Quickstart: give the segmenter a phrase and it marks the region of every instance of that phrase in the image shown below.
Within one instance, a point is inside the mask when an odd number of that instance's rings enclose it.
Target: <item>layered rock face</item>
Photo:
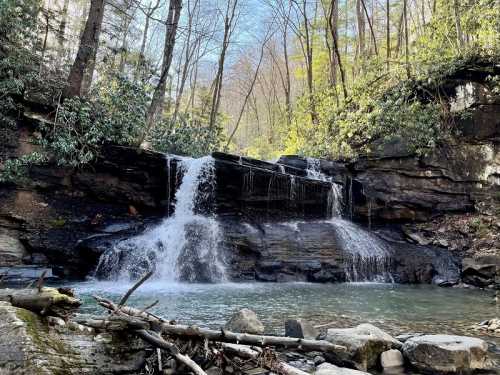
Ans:
[[[386,145],[382,153],[350,163],[321,160],[314,162],[331,181],[307,179],[310,160],[294,156],[283,156],[277,164],[215,152],[215,190],[205,204],[197,208],[202,213],[215,213],[223,232],[222,244],[229,277],[235,280],[285,281],[300,280],[323,282],[351,280],[353,271],[390,273],[396,282],[454,284],[461,265],[465,282],[484,287],[498,283],[498,232],[491,229],[499,225],[494,219],[499,215],[497,194],[500,165],[497,124],[491,115],[495,105],[483,103],[469,122],[462,125],[465,136],[463,143],[438,148],[431,155],[419,157],[404,152],[398,144]],[[35,277],[45,270],[51,275],[68,278],[83,278],[94,270],[102,253],[121,240],[142,232],[173,211],[175,194],[184,177],[179,158],[142,150],[108,146],[95,164],[84,170],[72,171],[52,165],[31,168],[29,185],[4,185],[0,191],[0,273],[8,271],[11,279],[26,276]],[[374,233],[387,249],[387,259],[380,263],[378,259],[361,262],[359,254],[346,244],[345,237],[350,235],[326,220],[332,217],[332,182],[342,187],[343,215],[354,220],[373,224]],[[23,128],[9,137],[8,158],[34,149],[29,139],[31,129]],[[461,264],[451,257],[448,250],[456,257],[472,259]]]

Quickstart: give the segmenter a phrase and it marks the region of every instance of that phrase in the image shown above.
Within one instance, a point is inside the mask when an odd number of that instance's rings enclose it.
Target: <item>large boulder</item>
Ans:
[[[379,357],[382,353],[390,349],[401,347],[402,343],[397,340],[382,330],[370,324],[362,324],[353,328],[339,329],[328,329],[325,339],[330,342],[339,345],[345,346],[348,350],[340,357],[332,357],[330,361],[344,365],[352,366],[360,370],[365,371],[370,368],[377,366]]]
[[[74,323],[66,324],[61,319],[46,319],[53,323],[58,322],[57,327],[52,328],[38,315],[25,309],[13,307],[9,302],[0,302],[0,373],[25,375],[38,374],[96,374],[100,375],[123,374],[136,374],[140,372],[145,362],[146,355],[145,346],[140,340],[129,335],[109,335],[103,334],[97,335]]]
[[[402,348],[403,353],[406,359],[410,362],[412,366],[421,371],[433,373],[464,373],[476,370],[483,370],[491,368],[492,364],[487,354],[488,346],[486,342],[477,338],[449,335],[424,335],[411,338],[406,341]]]
[[[227,323],[224,328],[230,331],[237,332],[256,334],[263,334],[265,329],[263,325],[258,318],[255,312],[249,309],[244,308],[233,315]]]
[[[314,373],[314,375],[369,375],[369,373],[357,370],[346,368],[339,367],[329,363],[324,363],[320,365],[319,365]]]

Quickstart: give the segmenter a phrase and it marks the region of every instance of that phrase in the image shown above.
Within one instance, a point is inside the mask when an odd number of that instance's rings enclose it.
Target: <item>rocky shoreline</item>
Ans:
[[[96,297],[100,305],[112,307],[112,314],[99,316],[75,316],[81,303],[70,290],[39,287],[34,289],[0,289],[0,369],[3,373],[30,374],[34,373],[59,374],[188,374],[192,371],[202,374],[280,374],[353,375],[389,373],[459,374],[477,372],[494,374],[499,365],[490,357],[488,343],[478,338],[436,334],[405,334],[393,337],[370,323],[350,328],[330,328],[326,325],[314,326],[306,320],[285,320],[285,336],[265,336],[265,328],[253,311],[245,309],[236,312],[221,330],[211,330],[170,321],[147,312]],[[173,346],[159,350],[149,341],[144,341],[143,329],[156,331],[155,335]],[[172,347],[192,359],[203,372],[197,372],[176,360]],[[41,308],[35,301],[47,301],[46,295],[55,296]],[[498,325],[498,319],[492,319],[479,327]]]

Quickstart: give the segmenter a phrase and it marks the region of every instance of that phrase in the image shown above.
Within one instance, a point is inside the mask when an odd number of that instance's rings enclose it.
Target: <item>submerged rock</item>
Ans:
[[[357,370],[346,368],[339,367],[329,363],[323,363],[317,367],[317,369],[314,373],[314,375],[369,375],[369,373]]]
[[[265,329],[263,325],[258,318],[255,312],[249,309],[244,308],[233,315],[230,319],[226,324],[224,328],[230,331],[236,332],[256,334],[263,334]]]
[[[397,340],[382,330],[370,324],[362,324],[353,328],[339,329],[335,328],[327,330],[326,340],[334,344],[345,346],[347,350],[344,358],[332,358],[332,362],[353,366],[360,370],[366,371],[368,369],[377,366],[379,357],[382,353],[390,349],[401,347],[402,343]]]
[[[470,372],[476,370],[484,370],[492,368],[492,363],[487,354],[488,348],[488,344],[481,339],[469,337],[449,335],[425,335],[411,338],[405,342],[402,349],[405,357],[415,368],[421,371],[435,373],[459,373]]]

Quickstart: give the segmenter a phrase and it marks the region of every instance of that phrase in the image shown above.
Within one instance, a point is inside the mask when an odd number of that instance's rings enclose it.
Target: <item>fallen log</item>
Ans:
[[[158,325],[158,321],[155,319],[149,322],[158,330],[167,335],[189,338],[205,339],[210,341],[250,345],[261,347],[269,346],[287,348],[295,348],[305,351],[319,351],[327,353],[332,353],[345,352],[346,348],[343,346],[336,345],[324,340],[312,340],[288,337],[259,335],[242,333],[238,333],[222,330],[214,330],[192,326],[182,325],[178,324],[162,323]],[[89,321],[80,321],[80,323],[95,328],[104,328],[108,325],[110,321],[122,318],[124,315],[113,318]],[[122,314],[125,313],[121,310]]]
[[[0,301],[5,301],[10,303],[15,307],[23,308],[31,311],[43,316],[53,316],[62,318],[66,320],[76,312],[81,304],[81,301],[73,296],[67,289],[59,289],[47,287],[41,287],[36,289],[0,289]]]

